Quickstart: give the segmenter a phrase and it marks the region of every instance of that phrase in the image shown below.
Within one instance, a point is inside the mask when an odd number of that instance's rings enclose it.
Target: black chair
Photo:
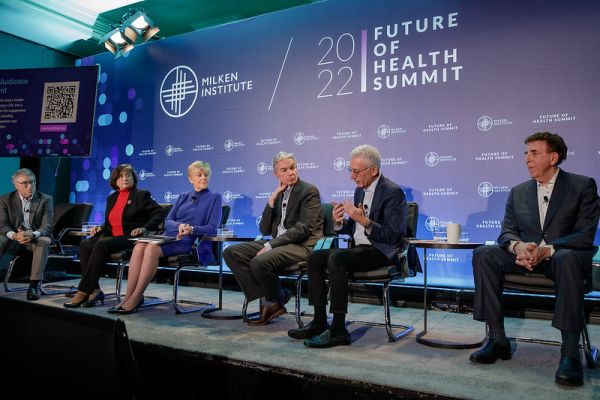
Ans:
[[[82,225],[88,220],[92,210],[92,204],[88,203],[61,203],[54,206],[53,212],[54,216],[54,225],[51,237],[53,242],[50,249],[49,258],[72,259],[75,257],[77,245],[75,244],[81,239],[76,237],[66,239],[65,235],[72,231],[81,230]],[[4,280],[4,288],[5,292],[13,292],[27,290],[28,286],[13,287],[9,287],[9,281],[15,267],[20,259],[31,263],[31,254],[26,251],[26,255],[20,254],[13,258],[9,264]],[[69,287],[53,284],[44,284],[42,276],[42,283],[40,286],[40,292],[45,295],[62,294],[74,291],[75,287]]]
[[[357,324],[371,326],[385,326],[388,336],[389,342],[394,342],[413,332],[414,328],[410,326],[392,324],[390,314],[389,286],[392,281],[397,280],[402,280],[406,277],[411,276],[408,260],[408,250],[399,256],[401,257],[400,267],[395,264],[364,272],[353,272],[349,273],[349,280],[353,283],[383,283],[382,298],[384,309],[385,323],[351,320],[347,324]],[[406,235],[407,239],[416,237],[416,233],[418,220],[418,205],[412,202],[408,204]],[[400,332],[394,333],[392,328],[400,328]]]
[[[504,288],[507,289],[522,292],[545,295],[555,295],[554,281],[548,278],[544,274],[532,273],[518,274],[508,273],[505,276]],[[591,345],[587,326],[585,323],[581,331],[582,338],[582,345],[588,368],[592,369],[596,367],[598,356],[598,349]],[[512,337],[513,340],[524,342],[551,345],[560,346],[562,342],[558,341],[524,337]],[[592,291],[592,282],[586,281],[584,284],[587,292]],[[600,267],[600,258],[594,258],[593,267]],[[584,316],[585,321],[585,310],[581,310]]]
[[[306,261],[302,261],[285,267],[279,272],[279,276],[291,277],[296,276],[295,285],[296,290],[295,295],[295,299],[294,314],[299,328],[302,328],[304,325],[301,318],[304,314],[301,310],[302,281],[307,271]],[[322,203],[322,209],[324,220],[323,227],[324,237],[318,240],[312,250],[328,249],[337,244],[336,232],[333,227],[333,219],[332,214],[333,206],[329,203]],[[249,302],[246,297],[243,304],[242,315],[244,322],[248,322],[253,317],[257,316],[258,313],[248,314],[247,310]]]
[[[82,238],[82,235],[71,235],[72,232],[81,232],[83,224],[88,221],[93,207],[92,203],[77,203],[73,204],[67,203],[61,203],[54,206],[54,224],[52,237],[56,249],[50,255],[56,257],[64,256],[72,258],[77,254],[78,245]]]

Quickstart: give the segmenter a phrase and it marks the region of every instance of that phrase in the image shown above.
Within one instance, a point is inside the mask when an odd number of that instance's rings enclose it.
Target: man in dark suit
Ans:
[[[591,283],[591,263],[595,248],[593,242],[598,223],[600,208],[596,182],[591,178],[562,171],[558,166],[567,156],[567,146],[559,135],[546,132],[532,134],[526,140],[525,161],[532,179],[513,188],[509,195],[502,227],[497,246],[484,246],[474,250],[473,267],[475,282],[474,319],[487,322],[489,329],[489,336],[485,346],[471,355],[470,360],[477,363],[492,363],[499,359],[507,360],[512,357],[510,344],[505,335],[501,301],[505,273],[524,273],[530,271],[541,272],[555,281],[556,301],[552,326],[560,330],[562,338],[561,357],[555,379],[558,384],[583,385],[580,355],[578,345],[584,322],[583,307],[586,284]]]
[[[354,149],[350,154],[350,165],[348,169],[352,179],[356,184],[353,202],[349,200],[334,205],[333,212],[334,230],[353,235],[354,246],[348,249],[320,250],[313,252],[308,259],[309,301],[314,307],[314,320],[304,328],[288,330],[288,336],[297,339],[305,339],[304,344],[311,347],[322,348],[351,344],[350,334],[345,327],[345,317],[348,301],[348,271],[367,271],[400,262],[399,253],[403,250],[407,215],[407,205],[404,192],[399,186],[381,174],[381,156],[377,149],[368,145],[362,145]],[[333,314],[332,326],[328,326],[326,311],[327,300],[326,269],[329,275],[331,303],[330,310]],[[344,213],[348,215],[349,219],[344,219]]]
[[[278,181],[278,186],[272,193],[263,211],[260,223],[260,230],[263,235],[270,235],[274,238],[270,241],[262,240],[244,243],[228,247],[223,254],[224,259],[236,278],[248,301],[262,298],[259,319],[248,323],[252,325],[264,325],[286,312],[285,305],[290,297],[290,292],[281,288],[278,273],[283,267],[305,260],[314,245],[323,234],[323,218],[319,191],[314,185],[301,181],[298,177],[296,161],[292,153],[278,152],[273,159],[273,172]]]
[[[50,237],[53,225],[53,198],[36,190],[36,179],[34,174],[31,170],[24,168],[13,172],[12,181],[16,190],[0,197],[0,256],[12,259],[25,250],[33,252],[30,279],[30,285],[27,292],[27,300],[38,300],[40,296],[39,284],[42,279],[48,256],[51,241]]]

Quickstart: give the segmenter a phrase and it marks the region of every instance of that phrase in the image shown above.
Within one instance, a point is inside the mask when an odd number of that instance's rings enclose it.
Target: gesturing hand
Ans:
[[[348,199],[343,202],[344,209],[348,216],[356,222],[364,226],[368,224],[368,219],[365,214],[365,213],[361,203],[358,207],[354,206],[353,202]]]
[[[344,215],[344,206],[342,203],[338,203],[334,201],[335,202],[332,202],[333,207],[332,214],[333,220],[335,224],[342,224]]]

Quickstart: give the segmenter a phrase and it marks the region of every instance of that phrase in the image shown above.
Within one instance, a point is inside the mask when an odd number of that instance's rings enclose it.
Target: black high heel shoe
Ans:
[[[66,308],[77,308],[79,307],[88,301],[89,297],[89,295],[86,295],[83,300],[82,300],[78,302],[71,302],[73,301],[63,303],[63,306]]]
[[[120,315],[122,315],[131,314],[137,312],[139,307],[144,304],[144,298],[142,298],[138,304],[131,310],[128,310],[120,306],[113,312]]]
[[[100,302],[103,306],[104,304],[105,294],[100,290],[98,294],[92,299],[90,299],[84,302],[83,307],[92,307],[96,306],[97,302]]]

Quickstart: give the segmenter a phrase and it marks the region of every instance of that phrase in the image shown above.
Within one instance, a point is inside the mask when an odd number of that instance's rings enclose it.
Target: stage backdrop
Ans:
[[[109,52],[80,60],[79,65],[101,65],[92,158],[73,161],[71,201],[95,203],[93,219],[102,220],[110,170],[120,163],[131,162],[140,174],[140,187],[151,190],[158,202],[174,202],[178,194],[191,188],[186,176],[186,165],[198,159],[212,163],[211,188],[223,194],[224,203],[233,207],[229,224],[237,235],[257,235],[257,219],[276,184],[271,168],[272,155],[281,149],[295,153],[301,178],[317,185],[324,202],[352,197],[354,186],[346,170],[349,150],[365,142],[379,148],[383,157],[383,174],[400,184],[420,208],[418,238],[431,238],[433,228],[453,222],[462,223],[470,241],[496,240],[509,188],[529,178],[523,160],[524,138],[535,131],[560,132],[570,149],[563,169],[600,178],[600,78],[600,3],[592,0],[528,2],[518,0],[458,1],[331,0],[137,46],[127,57],[116,59]],[[469,251],[430,252],[430,276],[439,285],[467,287],[473,286]]]

